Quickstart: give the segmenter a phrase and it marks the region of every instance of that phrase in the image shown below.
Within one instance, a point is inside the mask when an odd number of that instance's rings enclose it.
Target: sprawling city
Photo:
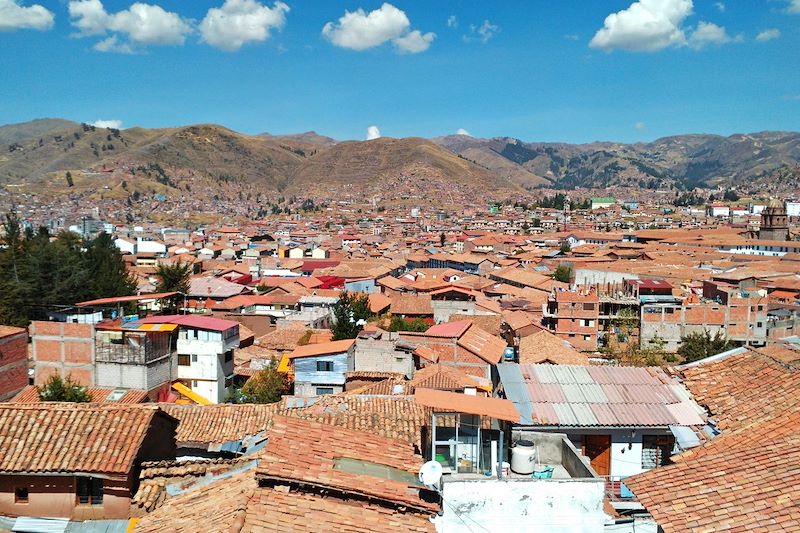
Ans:
[[[686,0],[511,2],[496,6],[455,2],[262,2],[251,0],[143,3],[127,0],[0,0],[0,338],[0,532],[140,533],[153,532],[639,532],[800,531],[800,131],[800,1],[709,2]]]

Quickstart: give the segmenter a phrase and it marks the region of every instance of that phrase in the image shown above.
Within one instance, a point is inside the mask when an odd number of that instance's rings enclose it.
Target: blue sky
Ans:
[[[340,139],[365,139],[368,126],[377,126],[383,136],[439,136],[463,129],[478,137],[511,136],[530,141],[590,142],[594,140],[635,141],[682,133],[730,133],[800,128],[800,0],[750,0],[715,2],[695,0],[474,2],[468,1],[380,2],[286,1],[286,5],[250,0],[186,1],[154,0],[148,5],[108,0],[0,0],[0,123],[20,122],[40,117],[61,117],[78,121],[119,120],[123,126],[163,127],[215,122],[245,133],[290,133],[311,130]]]

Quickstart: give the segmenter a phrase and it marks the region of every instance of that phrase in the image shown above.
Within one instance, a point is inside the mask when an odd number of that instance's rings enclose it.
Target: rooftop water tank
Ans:
[[[512,449],[511,470],[518,474],[533,474],[535,467],[535,446],[532,441],[520,440],[516,444]]]

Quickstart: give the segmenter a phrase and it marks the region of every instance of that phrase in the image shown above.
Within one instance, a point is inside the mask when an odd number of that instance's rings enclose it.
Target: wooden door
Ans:
[[[611,435],[584,435],[584,455],[590,459],[590,464],[597,474],[601,476],[606,476],[610,475],[611,450]]]

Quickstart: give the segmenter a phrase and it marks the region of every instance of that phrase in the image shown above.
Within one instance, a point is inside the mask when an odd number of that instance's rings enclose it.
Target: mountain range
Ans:
[[[158,129],[131,128],[120,131],[57,119],[42,119],[0,127],[0,185],[63,182],[52,178],[68,172],[77,175],[105,172],[126,174],[135,188],[137,180],[156,180],[161,188],[177,188],[179,181],[203,179],[205,183],[244,183],[266,191],[326,193],[333,187],[372,185],[378,180],[421,178],[456,185],[469,185],[484,189],[513,190],[631,187],[646,189],[743,186],[785,175],[796,177],[800,158],[800,132],[764,132],[726,136],[700,134],[666,137],[647,143],[628,144],[605,142],[582,144],[527,142],[512,138],[481,139],[459,134],[432,139],[412,138],[381,138],[369,141],[340,141],[312,132],[294,135],[244,135],[214,124]]]

